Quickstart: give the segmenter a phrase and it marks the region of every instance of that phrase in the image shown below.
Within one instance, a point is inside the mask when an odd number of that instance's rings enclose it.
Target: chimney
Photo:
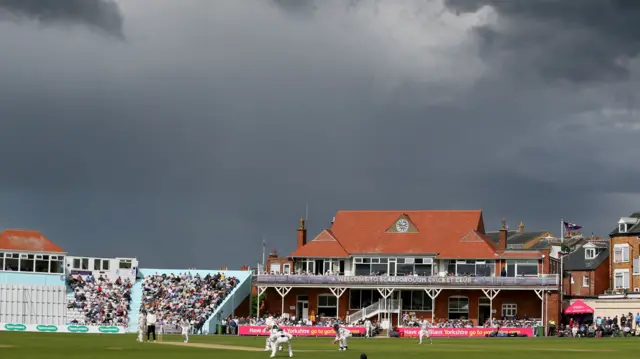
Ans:
[[[523,221],[521,221],[517,229],[517,232],[522,233],[524,232],[524,227],[525,229]]]
[[[335,221],[336,217],[335,219],[335,216],[334,216],[331,221],[331,225],[333,225]]]
[[[276,249],[274,249],[272,253],[269,254],[269,258],[278,258],[278,257]]]
[[[307,231],[305,226],[305,222],[304,218],[300,218],[300,225],[298,229],[298,234],[297,247],[298,249],[306,245],[307,241]]]
[[[507,230],[506,221],[504,217],[502,220],[501,227],[499,233],[499,243],[498,248],[501,249],[506,249],[507,245]]]

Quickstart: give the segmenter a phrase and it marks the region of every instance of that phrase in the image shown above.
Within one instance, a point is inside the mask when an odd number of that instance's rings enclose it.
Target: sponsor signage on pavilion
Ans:
[[[494,328],[430,328],[428,329],[430,337],[486,337],[497,330]],[[520,336],[525,335],[528,337],[534,337],[534,328],[499,328],[499,335],[516,334]],[[420,328],[398,328],[401,337],[417,338],[419,335]]]
[[[494,328],[429,328],[429,333],[431,337],[484,337],[497,330]],[[335,336],[335,332],[332,327],[312,326],[287,326],[281,328],[285,331],[295,336],[304,337],[330,337]],[[248,326],[244,325],[239,327],[238,334],[245,336],[266,336],[270,333],[264,330],[264,326]],[[499,328],[499,335],[506,335],[511,334],[524,335],[530,337],[534,336],[534,328]],[[397,328],[401,337],[417,338],[419,333],[420,328]],[[347,327],[354,335],[365,335],[365,328],[361,326]]]
[[[335,337],[336,333],[332,327],[314,326],[284,326],[280,328],[294,336],[307,337]],[[238,332],[239,335],[254,336],[266,336],[270,335],[270,331],[265,331],[265,326],[248,326],[244,325],[239,327]],[[352,334],[363,335],[365,334],[365,326],[348,326],[347,329],[351,331]]]

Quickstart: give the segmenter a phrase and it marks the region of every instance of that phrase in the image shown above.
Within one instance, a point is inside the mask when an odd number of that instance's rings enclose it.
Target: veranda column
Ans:
[[[284,311],[285,305],[284,298],[290,291],[292,287],[275,287],[275,288],[281,296],[282,305],[281,314],[282,315],[284,315]]]
[[[337,298],[336,309],[337,313],[336,316],[339,320],[340,315],[339,308],[340,297],[343,295],[346,290],[346,288],[329,288],[333,295]]]
[[[545,322],[544,319],[544,294],[543,290],[534,290],[534,291],[536,294],[541,300],[541,317],[542,325],[545,329],[544,337],[545,336],[547,335]]]
[[[435,300],[437,296],[441,293],[442,289],[438,288],[429,288],[424,290],[426,291],[426,292],[431,299],[432,301],[432,311],[431,309],[432,315],[432,319],[431,323],[433,324],[435,319]]]
[[[261,286],[257,287],[258,294],[257,301],[257,309],[256,318],[260,319],[260,298],[267,289],[269,287],[259,287]]]
[[[387,314],[387,299],[390,297],[394,290],[393,288],[388,288],[384,287],[386,288],[377,288],[378,291],[383,298],[384,302],[384,313]],[[383,316],[384,319],[385,317],[388,321],[390,316],[386,315],[388,316]],[[388,327],[387,330],[389,329]]]
[[[400,290],[398,290],[398,315],[397,326],[399,327],[401,324],[402,306],[402,291]]]
[[[499,289],[482,289],[483,293],[490,299],[490,320],[493,325],[492,318],[493,320],[493,299],[497,296],[500,291]]]

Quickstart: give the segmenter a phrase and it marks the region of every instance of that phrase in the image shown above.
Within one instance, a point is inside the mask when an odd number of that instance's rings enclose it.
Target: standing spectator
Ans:
[[[230,321],[230,326],[231,330],[230,334],[235,335],[237,334],[237,331],[238,323],[236,318],[235,318]]]

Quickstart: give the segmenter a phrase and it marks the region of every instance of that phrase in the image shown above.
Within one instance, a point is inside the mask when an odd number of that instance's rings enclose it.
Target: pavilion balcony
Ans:
[[[306,287],[382,287],[496,287],[551,287],[559,285],[559,276],[555,274],[532,276],[508,277],[481,277],[459,276],[350,276],[328,275],[284,275],[280,274],[274,275],[260,274],[255,277],[255,286],[283,286]]]

